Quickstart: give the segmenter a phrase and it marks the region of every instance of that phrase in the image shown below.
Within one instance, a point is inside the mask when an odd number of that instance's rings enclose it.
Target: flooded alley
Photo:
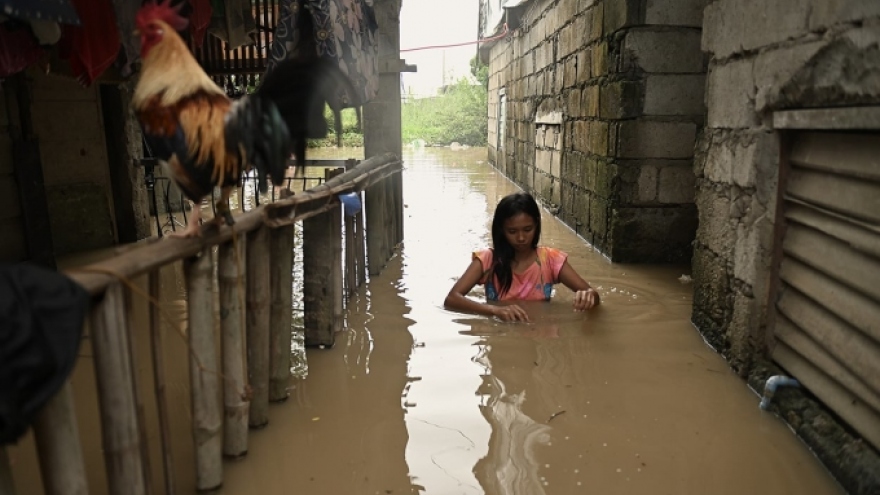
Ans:
[[[320,495],[427,494],[718,494],[837,494],[843,492],[815,457],[776,416],[758,409],[759,399],[703,341],[690,322],[692,287],[688,267],[612,264],[544,210],[541,242],[569,253],[569,261],[602,295],[603,305],[587,313],[573,313],[570,292],[560,284],[551,303],[526,303],[532,323],[510,323],[444,310],[443,298],[468,265],[472,251],[491,245],[489,226],[496,201],[518,188],[485,162],[486,149],[454,150],[429,148],[404,152],[405,241],[383,271],[348,300],[345,329],[332,349],[295,347],[294,379],[288,401],[270,406],[268,427],[250,432],[247,456],[225,462],[222,495],[299,493]],[[176,487],[179,494],[195,493],[186,344],[170,330],[164,338]],[[91,493],[106,494],[91,350],[86,342],[72,379]],[[42,493],[31,434],[11,452],[19,493]],[[162,271],[164,314],[182,322],[187,308],[179,263]],[[143,390],[152,390],[145,304],[134,304],[138,377]],[[155,406],[146,393],[147,435],[154,493],[162,492],[162,466]]]
[[[495,202],[518,188],[485,163],[485,149],[458,150],[430,149],[404,152],[405,241],[396,257],[350,301],[346,331],[334,349],[308,349],[308,378],[298,381],[287,404],[272,406],[269,427],[253,434],[247,459],[227,465],[224,494],[258,493],[351,494],[643,494],[842,493],[818,461],[778,418],[758,408],[758,398],[703,341],[689,322],[692,286],[678,281],[688,267],[614,266],[545,211],[542,242],[568,252],[571,265],[602,293],[603,306],[585,315],[571,311],[571,294],[561,284],[552,302],[529,304],[532,324],[509,324],[443,310],[442,302],[453,282],[466,269],[472,251],[490,245],[489,225]]]

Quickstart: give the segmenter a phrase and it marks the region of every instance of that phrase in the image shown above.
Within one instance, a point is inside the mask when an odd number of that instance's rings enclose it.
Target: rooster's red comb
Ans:
[[[188,24],[188,20],[180,15],[179,11],[184,4],[181,2],[174,6],[170,5],[172,0],[159,0],[158,3],[153,0],[149,0],[142,5],[135,17],[136,24],[139,29],[143,30],[147,24],[155,20],[161,20],[168,24],[179,32],[187,28]]]

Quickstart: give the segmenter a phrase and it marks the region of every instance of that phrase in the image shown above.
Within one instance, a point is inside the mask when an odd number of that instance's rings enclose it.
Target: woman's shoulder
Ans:
[[[558,258],[565,258],[569,255],[567,253],[559,249],[547,246],[540,246],[537,248],[539,256],[543,256],[549,259]]]
[[[493,250],[490,248],[486,248],[473,251],[471,258],[473,260],[480,260],[484,267],[485,268],[490,265],[493,258]]]

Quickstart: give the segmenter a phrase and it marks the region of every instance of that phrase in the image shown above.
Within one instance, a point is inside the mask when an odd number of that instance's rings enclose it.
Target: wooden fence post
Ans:
[[[355,228],[355,217],[347,215],[343,212],[345,240],[344,281],[344,288],[346,298],[350,297],[356,290],[358,286],[356,272],[357,272]]]
[[[222,419],[219,403],[220,392],[219,381],[220,377],[214,333],[213,289],[212,279],[213,269],[212,248],[207,248],[198,255],[185,261],[185,270],[187,285],[188,334],[190,349],[190,374],[192,405],[192,423],[195,452],[196,470],[196,488],[201,491],[215,489],[222,485],[222,439],[221,435]]]
[[[262,226],[248,234],[247,279],[247,357],[248,377],[252,393],[249,412],[249,427],[260,428],[268,425],[269,383],[269,372],[270,278],[270,256],[269,227]]]
[[[383,180],[367,188],[365,204],[366,210],[366,232],[367,254],[368,272],[371,277],[379,274],[387,261],[385,254],[387,250],[387,238],[386,234],[387,224],[386,200],[384,196],[386,192],[385,181]]]
[[[355,287],[360,287],[366,280],[367,273],[366,258],[366,246],[363,208],[355,217],[354,221],[355,229],[355,253],[357,266],[356,273],[356,282]],[[359,193],[363,205],[364,193]]]
[[[126,316],[125,297],[121,284],[117,282],[108,286],[102,300],[95,305],[91,313],[91,336],[99,401],[103,444],[109,493],[113,495],[144,495],[146,491],[136,405],[133,388],[133,370],[130,353],[128,320]]]
[[[235,234],[234,240],[218,246],[218,275],[220,302],[222,365],[225,378],[224,383],[224,421],[223,454],[230,457],[239,457],[245,455],[248,449],[248,422],[249,404],[245,393],[247,385],[246,370],[244,298],[246,251],[246,235]]]
[[[73,399],[69,382],[65,383],[55,396],[49,400],[35,421],[34,430],[44,488],[46,495],[87,495],[88,489]],[[0,493],[4,493],[0,487]]]
[[[335,334],[341,327],[340,319],[342,298],[341,255],[342,246],[341,233],[341,207],[303,220],[303,267],[304,279],[303,290],[305,341],[306,346],[332,346],[335,342]]]
[[[154,380],[154,385],[161,442],[161,449],[163,461],[163,469],[166,495],[174,495],[176,491],[174,481],[170,425],[167,401],[164,372],[164,354],[162,332],[160,316],[160,308],[155,304],[150,304],[150,318],[151,352]],[[160,275],[158,270],[152,270],[148,276],[149,294],[154,301],[158,301],[160,297]]]
[[[293,244],[294,226],[290,225],[277,228],[271,231],[271,290],[270,363],[269,401],[282,401],[287,399],[290,380],[291,354],[292,298]]]
[[[7,451],[4,446],[0,446],[0,495],[17,495],[14,486],[12,472]]]

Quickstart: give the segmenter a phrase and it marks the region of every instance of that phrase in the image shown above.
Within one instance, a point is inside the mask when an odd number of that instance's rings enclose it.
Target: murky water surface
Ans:
[[[677,280],[690,268],[613,265],[546,212],[541,242],[568,251],[571,264],[602,293],[603,305],[586,314],[572,312],[570,291],[559,285],[553,301],[527,304],[532,324],[510,324],[444,310],[441,303],[453,282],[466,268],[472,251],[490,245],[488,227],[496,201],[517,188],[485,163],[486,149],[463,150],[431,149],[405,152],[405,242],[380,276],[373,278],[349,303],[347,326],[333,349],[307,349],[308,375],[295,381],[288,402],[271,406],[269,427],[251,433],[248,456],[225,464],[224,494],[586,494],[725,494],[842,493],[822,466],[777,417],[758,409],[758,398],[703,341],[689,321],[692,287]],[[171,333],[165,338],[174,426],[176,478],[181,493],[193,493],[185,346]],[[88,390],[92,364],[85,356],[73,376],[94,492],[103,490],[94,392]],[[162,281],[168,309],[179,317],[185,309],[179,268],[171,268]],[[16,482],[39,494],[27,441],[12,453],[17,463]],[[152,387],[145,338],[137,341],[144,387]],[[161,484],[156,426],[149,427],[155,485]]]

